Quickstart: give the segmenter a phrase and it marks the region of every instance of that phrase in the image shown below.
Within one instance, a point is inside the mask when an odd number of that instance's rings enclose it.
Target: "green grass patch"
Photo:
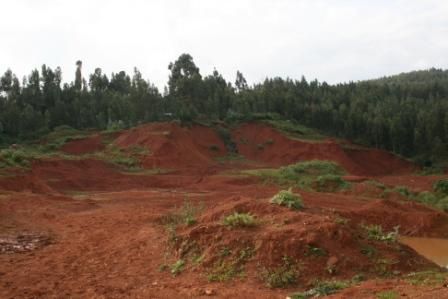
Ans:
[[[81,139],[88,137],[89,133],[75,129],[69,126],[60,126],[53,129],[54,130],[42,138],[44,150],[49,151],[53,151],[58,150],[66,143],[70,141]]]
[[[38,160],[52,158],[58,158],[70,160],[79,158],[73,156],[54,151],[47,151],[44,146],[38,145],[19,147],[14,149],[12,148],[0,149],[0,168],[30,168],[32,160]]]
[[[127,169],[140,169],[140,155],[136,154],[133,154],[133,151],[137,151],[132,149],[128,151],[119,148],[111,144],[110,143],[103,151],[94,153],[91,155],[86,155],[118,166]]]
[[[439,270],[440,269],[436,269],[434,270],[430,270],[410,273],[404,276],[404,279],[409,283],[413,285],[424,285],[431,286],[443,284],[448,278],[448,272]]]
[[[376,298],[381,299],[395,299],[399,298],[399,294],[396,292],[391,290],[389,291],[384,291],[377,293],[376,294]]]
[[[289,137],[295,139],[311,141],[323,141],[326,137],[322,135],[315,130],[299,124],[296,122],[291,120],[275,119],[270,119],[268,120],[263,120],[264,123],[268,124],[278,130],[282,132]]]
[[[257,225],[257,222],[254,216],[248,213],[240,213],[236,212],[232,214],[227,216],[223,219],[223,224],[226,226],[234,228],[239,227],[253,227]]]
[[[185,261],[183,259],[179,259],[170,267],[170,271],[173,276],[176,276],[180,274],[184,269],[185,265]]]
[[[282,190],[280,191],[275,195],[271,198],[271,203],[279,205],[284,206],[290,209],[299,210],[303,208],[304,206],[300,195],[298,194],[294,194],[291,189],[287,190]]]
[[[331,161],[319,160],[312,160],[297,163],[276,169],[260,169],[243,171],[243,173],[261,177],[266,183],[273,183],[282,186],[288,187],[293,186],[308,190],[313,190],[321,192],[333,192],[350,187],[349,183],[344,180],[340,177],[346,173],[337,163]]]

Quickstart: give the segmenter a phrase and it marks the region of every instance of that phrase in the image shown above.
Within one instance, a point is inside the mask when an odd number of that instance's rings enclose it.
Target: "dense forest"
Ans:
[[[237,120],[249,120],[255,115],[266,114],[279,115],[333,136],[346,138],[362,144],[389,150],[401,155],[414,158],[423,163],[429,164],[434,161],[445,159],[448,147],[448,71],[433,69],[402,74],[373,80],[333,85],[315,80],[309,82],[303,77],[299,80],[277,78],[266,78],[264,82],[249,86],[241,72],[237,72],[235,82],[227,82],[216,69],[211,75],[203,76],[189,54],[183,54],[174,62],[169,64],[170,75],[167,86],[162,93],[151,83],[143,79],[141,73],[135,68],[133,74],[128,74],[123,71],[106,76],[99,67],[87,77],[82,72],[82,61],[76,61],[75,81],[68,83],[62,83],[62,72],[60,68],[52,69],[43,64],[40,71],[36,69],[20,81],[9,68],[1,77],[0,86],[0,144],[34,138],[46,133],[59,126],[66,125],[80,129],[94,128],[99,129],[120,129],[146,122],[165,120],[173,118],[186,122],[206,118],[226,121]]]

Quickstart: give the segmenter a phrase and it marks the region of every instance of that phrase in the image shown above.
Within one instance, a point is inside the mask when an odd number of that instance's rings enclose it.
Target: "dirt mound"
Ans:
[[[56,190],[67,191],[73,190],[82,191],[117,190],[122,190],[140,187],[151,184],[146,176],[133,176],[120,173],[117,168],[100,160],[88,159],[83,160],[55,160],[35,161],[32,166],[32,172],[34,176],[46,181],[48,185]]]
[[[322,142],[307,142],[290,139],[278,131],[268,125],[257,123],[249,123],[240,126],[233,133],[233,138],[237,144],[239,152],[246,157],[250,159],[262,161],[274,166],[280,166],[313,159],[334,161],[338,163],[343,167],[351,174],[361,176],[371,176],[402,173],[411,171],[414,167],[411,163],[401,159],[389,153],[380,150],[360,149],[349,149],[345,148],[340,144],[330,140]]]
[[[23,192],[27,192],[49,194],[56,193],[47,183],[38,176],[31,174],[23,174],[9,177],[0,177],[0,190],[6,191]]]
[[[148,149],[150,154],[143,158],[142,164],[146,168],[172,168],[207,167],[216,163],[212,158],[225,155],[226,151],[224,143],[213,129],[207,127],[195,125],[190,128],[185,128],[180,126],[176,123],[155,123],[137,127],[123,133],[116,139],[115,144],[121,148],[128,149],[135,147],[142,147]]]
[[[367,204],[348,212],[343,212],[340,214],[358,223],[374,224],[381,225],[384,230],[391,231],[394,227],[399,226],[399,230],[401,234],[412,236],[414,235],[430,237],[448,237],[448,214],[434,210],[423,205],[413,202],[408,202],[387,199],[383,200],[377,200]]]
[[[244,272],[248,278],[258,282],[268,283],[276,271],[293,271],[300,285],[310,284],[317,279],[322,280],[334,278],[350,278],[359,273],[364,273],[368,276],[382,275],[394,271],[409,272],[423,266],[434,265],[418,255],[411,249],[398,243],[392,243],[369,240],[360,226],[341,223],[333,216],[316,214],[306,208],[302,211],[292,211],[286,208],[270,204],[267,199],[257,200],[237,196],[228,199],[225,203],[208,210],[198,221],[197,225],[180,229],[177,235],[177,257],[186,261],[198,256],[202,257],[202,269],[211,280],[225,280],[230,273],[236,276]],[[242,227],[230,228],[224,225],[222,219],[236,212],[248,213],[256,217],[256,225],[252,227]],[[369,247],[376,256],[395,261],[379,266],[377,260],[365,252]]]
[[[99,134],[95,134],[86,138],[78,139],[70,141],[65,144],[61,147],[61,150],[66,153],[74,155],[80,155],[94,152],[103,150],[105,148],[105,144],[103,142],[103,136]]]

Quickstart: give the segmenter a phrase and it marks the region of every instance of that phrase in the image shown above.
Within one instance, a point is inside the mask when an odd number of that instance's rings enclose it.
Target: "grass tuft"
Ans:
[[[287,190],[282,190],[280,191],[275,195],[271,198],[271,203],[287,207],[290,209],[299,210],[303,208],[304,206],[301,198],[299,194],[294,194],[291,189]]]

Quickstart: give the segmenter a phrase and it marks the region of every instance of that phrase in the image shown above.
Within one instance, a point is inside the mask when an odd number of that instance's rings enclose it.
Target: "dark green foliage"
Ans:
[[[122,71],[108,77],[98,68],[84,79],[81,60],[77,62],[74,82],[62,84],[62,72],[60,68],[52,69],[43,65],[41,71],[33,69],[23,85],[10,69],[0,77],[0,142],[11,142],[15,140],[35,138],[61,125],[69,125],[77,129],[88,128],[125,128],[144,122],[177,118],[187,123],[199,117],[232,121],[264,120],[290,135],[302,138],[320,139],[320,135],[307,131],[308,127],[333,136],[347,138],[366,145],[385,149],[409,157],[414,157],[419,164],[428,168],[437,165],[448,157],[448,71],[435,69],[420,71],[374,80],[331,85],[324,82],[275,78],[268,78],[260,83],[249,86],[242,73],[238,71],[235,86],[225,80],[216,69],[212,74],[203,77],[190,54],[183,54],[169,66],[170,74],[167,88],[162,96],[156,87],[142,78],[142,74],[136,68],[131,76]]]
[[[327,175],[318,176],[316,181],[315,184],[315,189],[320,192],[334,192],[348,187],[349,185],[341,176],[332,174],[325,174]]]

